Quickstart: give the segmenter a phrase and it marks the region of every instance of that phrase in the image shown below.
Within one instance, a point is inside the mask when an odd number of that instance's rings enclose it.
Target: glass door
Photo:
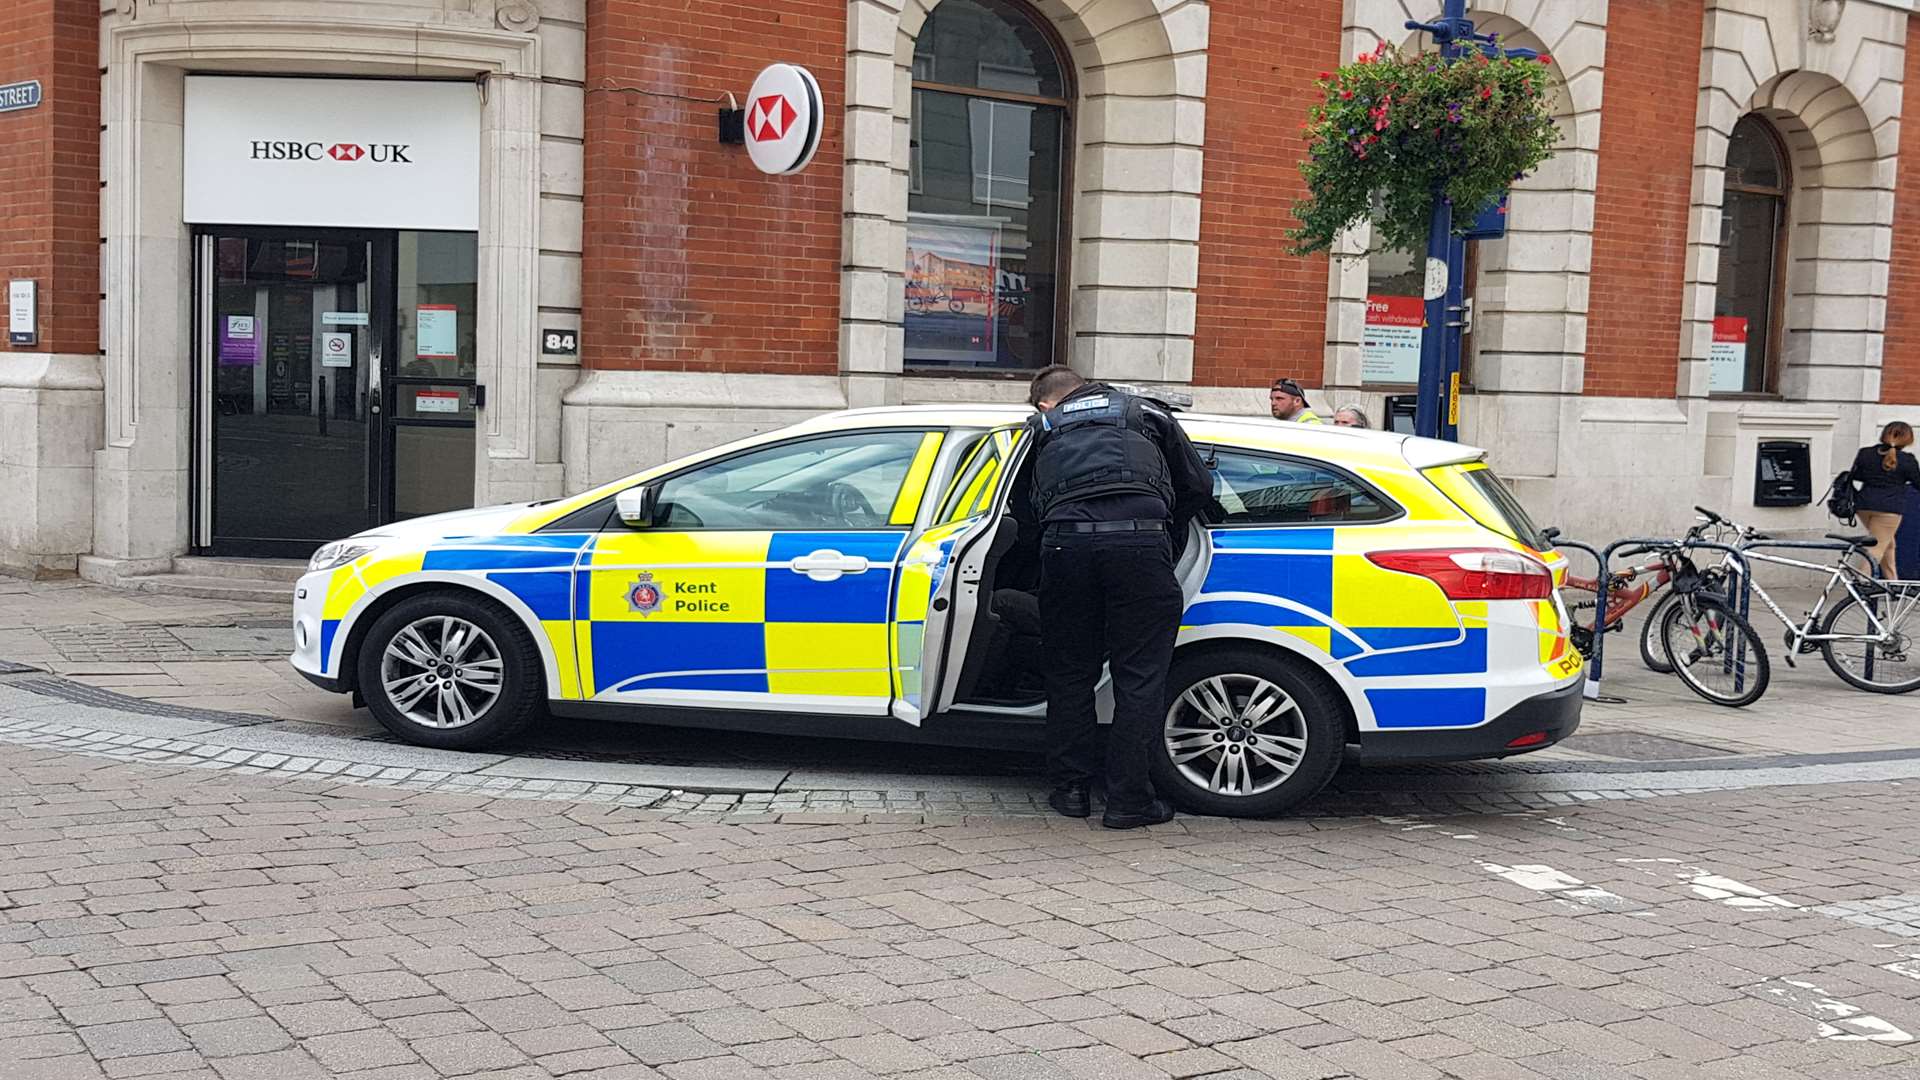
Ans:
[[[388,377],[386,457],[393,463],[384,519],[393,520],[471,507],[474,495],[476,420],[479,390],[476,378],[477,250],[476,233],[406,231],[398,233],[395,262],[397,347]]]
[[[477,244],[473,233],[362,231],[289,227],[213,227],[196,237],[196,431],[194,547],[218,555],[304,558],[321,544],[394,520],[472,506],[475,477],[476,408],[481,404],[476,376]]]
[[[376,524],[379,462],[375,453],[379,373],[388,326],[379,300],[381,268],[390,262],[391,242],[384,234],[337,230],[232,228],[201,234],[196,245],[197,391],[195,546],[218,554],[303,557],[319,544]]]

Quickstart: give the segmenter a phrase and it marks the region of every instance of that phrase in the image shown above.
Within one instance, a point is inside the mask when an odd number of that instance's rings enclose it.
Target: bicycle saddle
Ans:
[[[1873,546],[1877,541],[1872,535],[1827,533],[1825,538],[1844,543],[1854,547]]]

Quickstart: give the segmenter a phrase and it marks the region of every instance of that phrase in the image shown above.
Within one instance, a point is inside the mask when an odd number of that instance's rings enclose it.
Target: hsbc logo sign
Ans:
[[[358,162],[364,160],[379,164],[414,164],[409,155],[413,144],[387,143],[326,143],[317,141],[267,140],[251,140],[250,160]]]
[[[473,80],[428,80],[186,75],[181,196],[183,220],[194,223],[476,232],[481,218],[483,103]]]

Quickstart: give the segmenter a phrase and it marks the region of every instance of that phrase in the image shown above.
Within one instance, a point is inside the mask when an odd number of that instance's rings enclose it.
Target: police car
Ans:
[[[1027,467],[1026,409],[979,406],[878,408],[835,413],[680,459],[563,500],[469,510],[400,522],[321,547],[296,587],[293,666],[321,688],[358,695],[384,726],[412,743],[465,750],[501,741],[551,717],[590,717],[958,745],[1033,745],[1044,716],[1037,603],[1038,537],[1008,514],[1009,481]],[[1159,788],[1187,810],[1230,815],[1278,814],[1316,793],[1342,762],[1435,761],[1504,756],[1555,744],[1578,726],[1584,672],[1555,586],[1566,566],[1474,448],[1389,433],[1182,413],[1180,419],[1216,478],[1213,508],[1187,535],[1176,568],[1187,598],[1153,770]]]

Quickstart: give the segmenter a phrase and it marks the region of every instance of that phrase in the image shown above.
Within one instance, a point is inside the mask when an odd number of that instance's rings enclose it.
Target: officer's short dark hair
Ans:
[[[1041,369],[1032,379],[1029,392],[1029,404],[1037,408],[1044,400],[1058,400],[1084,384],[1086,380],[1077,372],[1067,366],[1055,364]]]

